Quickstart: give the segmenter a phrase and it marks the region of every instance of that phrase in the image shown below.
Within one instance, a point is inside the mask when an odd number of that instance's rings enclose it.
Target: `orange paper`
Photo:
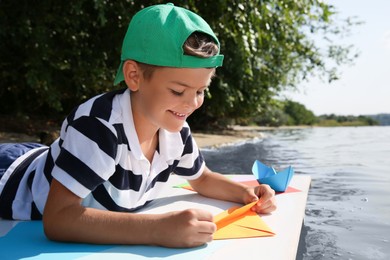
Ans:
[[[245,238],[266,236],[270,236],[275,235],[269,226],[254,212],[250,209],[257,203],[253,202],[242,207],[233,207],[221,213],[214,217],[214,221],[217,226],[217,231],[215,232],[213,237],[215,240],[220,239]]]

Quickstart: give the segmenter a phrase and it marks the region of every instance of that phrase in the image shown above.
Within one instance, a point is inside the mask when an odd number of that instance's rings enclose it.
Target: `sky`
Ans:
[[[337,8],[339,17],[357,16],[359,21],[363,21],[364,24],[353,27],[349,36],[345,40],[354,46],[361,55],[354,61],[354,65],[342,65],[340,68],[341,75],[340,79],[331,83],[324,82],[317,78],[312,78],[307,82],[302,83],[298,88],[298,92],[287,92],[283,94],[289,98],[304,105],[316,115],[328,114],[345,115],[369,115],[383,113],[390,113],[390,0],[325,0],[324,2],[331,4]]]

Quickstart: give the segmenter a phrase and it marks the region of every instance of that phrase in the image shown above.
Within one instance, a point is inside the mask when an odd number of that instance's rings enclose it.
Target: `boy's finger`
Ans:
[[[200,221],[206,221],[213,222],[213,215],[209,212],[204,210],[196,209],[195,208],[194,213],[196,218]]]
[[[260,213],[270,213],[276,209],[276,204],[272,199],[259,204],[258,202],[252,209],[254,211]]]
[[[200,222],[199,233],[206,234],[212,234],[216,232],[217,228],[216,224],[212,222],[204,221]]]
[[[275,191],[272,189],[271,189],[269,185],[263,185],[259,186],[258,192],[260,196],[259,201],[261,203],[269,200],[275,195]]]

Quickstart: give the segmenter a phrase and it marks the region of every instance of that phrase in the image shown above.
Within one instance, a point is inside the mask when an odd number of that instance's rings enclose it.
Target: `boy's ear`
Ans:
[[[128,87],[131,91],[137,91],[139,87],[140,79],[142,71],[140,69],[136,61],[130,60],[126,60],[123,65],[123,73],[125,82]]]

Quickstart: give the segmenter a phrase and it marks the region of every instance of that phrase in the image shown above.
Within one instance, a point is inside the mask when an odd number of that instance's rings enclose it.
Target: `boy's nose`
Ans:
[[[200,100],[199,102],[199,97],[196,95],[194,95],[189,96],[186,100],[186,105],[191,108],[194,109],[198,108],[199,104]]]

